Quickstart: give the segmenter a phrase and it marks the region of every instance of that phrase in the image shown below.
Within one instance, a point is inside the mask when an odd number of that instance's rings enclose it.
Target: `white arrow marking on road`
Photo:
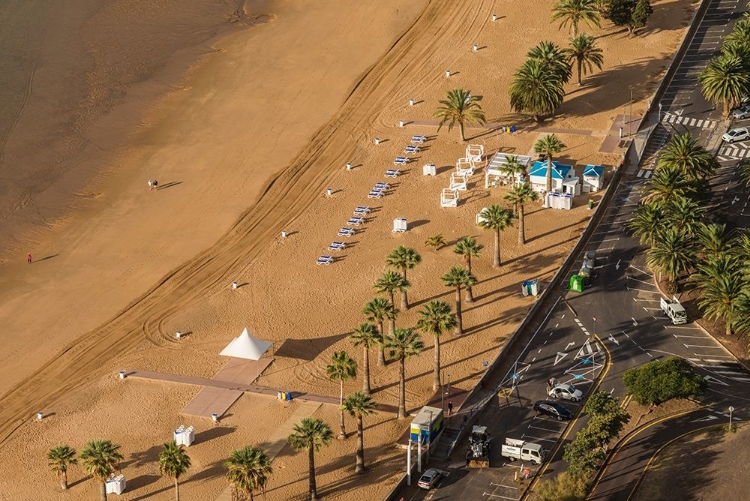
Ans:
[[[557,352],[556,358],[553,364],[553,365],[557,365],[566,355],[567,357],[567,353],[559,352]]]
[[[717,416],[714,416],[710,415],[703,418],[701,418],[691,421],[692,423],[699,422],[704,422],[719,419]]]
[[[575,342],[569,342],[566,346],[565,350],[569,350],[567,349],[571,346],[574,346],[575,344]]]
[[[707,375],[703,376],[703,378],[709,383],[713,383],[720,384],[728,387],[728,383],[725,383],[714,377]]]
[[[618,270],[619,270],[621,260],[618,260],[618,261],[615,266],[617,271]]]
[[[631,318],[633,322],[633,326],[637,326],[638,324],[638,322],[633,318],[635,317],[631,317]]]
[[[612,334],[610,334],[609,337],[609,339],[617,345],[619,346],[619,342],[616,340]]]

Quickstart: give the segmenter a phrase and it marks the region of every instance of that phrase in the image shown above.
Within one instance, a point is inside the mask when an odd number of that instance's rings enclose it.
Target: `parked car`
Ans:
[[[722,137],[723,141],[730,143],[750,139],[750,131],[745,127],[738,128],[732,129],[725,133]]]
[[[733,111],[733,117],[736,119],[744,119],[750,117],[750,104],[749,104],[741,106]]]
[[[569,400],[573,402],[579,402],[582,398],[583,392],[577,389],[573,386],[569,384],[557,384],[547,392],[549,396],[555,399],[560,399]]]
[[[538,415],[547,415],[555,418],[560,421],[572,419],[573,415],[568,409],[559,403],[547,400],[542,401],[537,401],[534,405],[534,409]]]
[[[417,484],[419,488],[429,490],[434,487],[440,478],[442,478],[442,472],[439,470],[434,468],[430,468],[421,476]]]

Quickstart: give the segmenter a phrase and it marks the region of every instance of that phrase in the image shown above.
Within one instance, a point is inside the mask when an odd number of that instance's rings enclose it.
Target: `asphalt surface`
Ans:
[[[537,417],[532,408],[535,401],[546,398],[546,382],[553,377],[559,382],[572,382],[587,395],[599,375],[603,375],[599,388],[623,398],[626,392],[620,378],[627,369],[670,356],[681,356],[690,361],[709,384],[701,409],[672,419],[654,423],[629,439],[612,457],[592,493],[592,499],[623,500],[632,498],[649,461],[660,446],[681,435],[728,419],[728,406],[734,406],[734,420],[750,419],[750,375],[724,348],[692,323],[676,326],[662,313],[654,278],[647,270],[642,246],[625,231],[624,223],[632,217],[655,162],[627,171],[600,225],[568,274],[574,274],[580,268],[585,251],[596,251],[597,263],[591,286],[582,293],[558,291],[567,301],[558,300],[516,364],[501,391],[474,422],[486,426],[493,437],[489,469],[469,469],[465,467],[466,438],[458,444],[448,461],[434,461],[423,468],[436,467],[446,474],[434,490],[426,491],[413,487],[404,491],[404,499],[520,499],[524,485],[513,480],[527,467],[534,475],[541,468],[516,464],[500,456],[500,447],[505,438],[525,439],[543,445],[551,462],[541,467],[542,478],[547,479],[566,469],[561,450],[585,424],[587,416],[579,416],[571,422],[559,422],[549,417]],[[722,40],[744,11],[746,3],[735,0],[713,0],[661,101],[661,123],[649,142],[656,151],[675,133],[691,132],[705,146],[715,150],[721,167],[711,182],[714,200],[711,210],[717,219],[732,221],[739,227],[750,227],[750,212],[747,193],[741,189],[736,167],[741,159],[750,157],[750,142],[727,145],[719,140],[726,127],[719,110],[702,98],[697,76],[720,50]],[[562,402],[575,414],[581,405]],[[732,125],[750,127],[750,119]]]

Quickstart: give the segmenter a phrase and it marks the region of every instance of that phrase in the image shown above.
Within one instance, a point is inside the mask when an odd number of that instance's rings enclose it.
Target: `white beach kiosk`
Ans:
[[[223,356],[252,360],[258,361],[268,349],[272,346],[272,342],[258,340],[249,333],[245,327],[241,334],[230,342],[219,354]]]
[[[485,174],[485,188],[495,186],[499,183],[506,185],[511,177],[504,169],[504,165],[508,163],[508,157],[514,157],[525,169],[531,160],[531,156],[515,155],[511,155],[501,152],[497,152],[494,156],[487,168]],[[523,175],[519,173],[515,175],[517,183],[523,179]]]

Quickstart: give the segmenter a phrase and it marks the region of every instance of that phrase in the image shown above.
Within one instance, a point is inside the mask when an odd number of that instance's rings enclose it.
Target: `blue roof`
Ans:
[[[603,175],[604,167],[602,166],[587,165],[584,170],[583,175],[584,176],[596,177],[600,177]]]
[[[566,165],[553,161],[552,164],[553,166],[552,179],[564,179],[572,168],[572,165]],[[547,161],[536,161],[530,170],[529,175],[531,176],[546,177],[547,173]]]

